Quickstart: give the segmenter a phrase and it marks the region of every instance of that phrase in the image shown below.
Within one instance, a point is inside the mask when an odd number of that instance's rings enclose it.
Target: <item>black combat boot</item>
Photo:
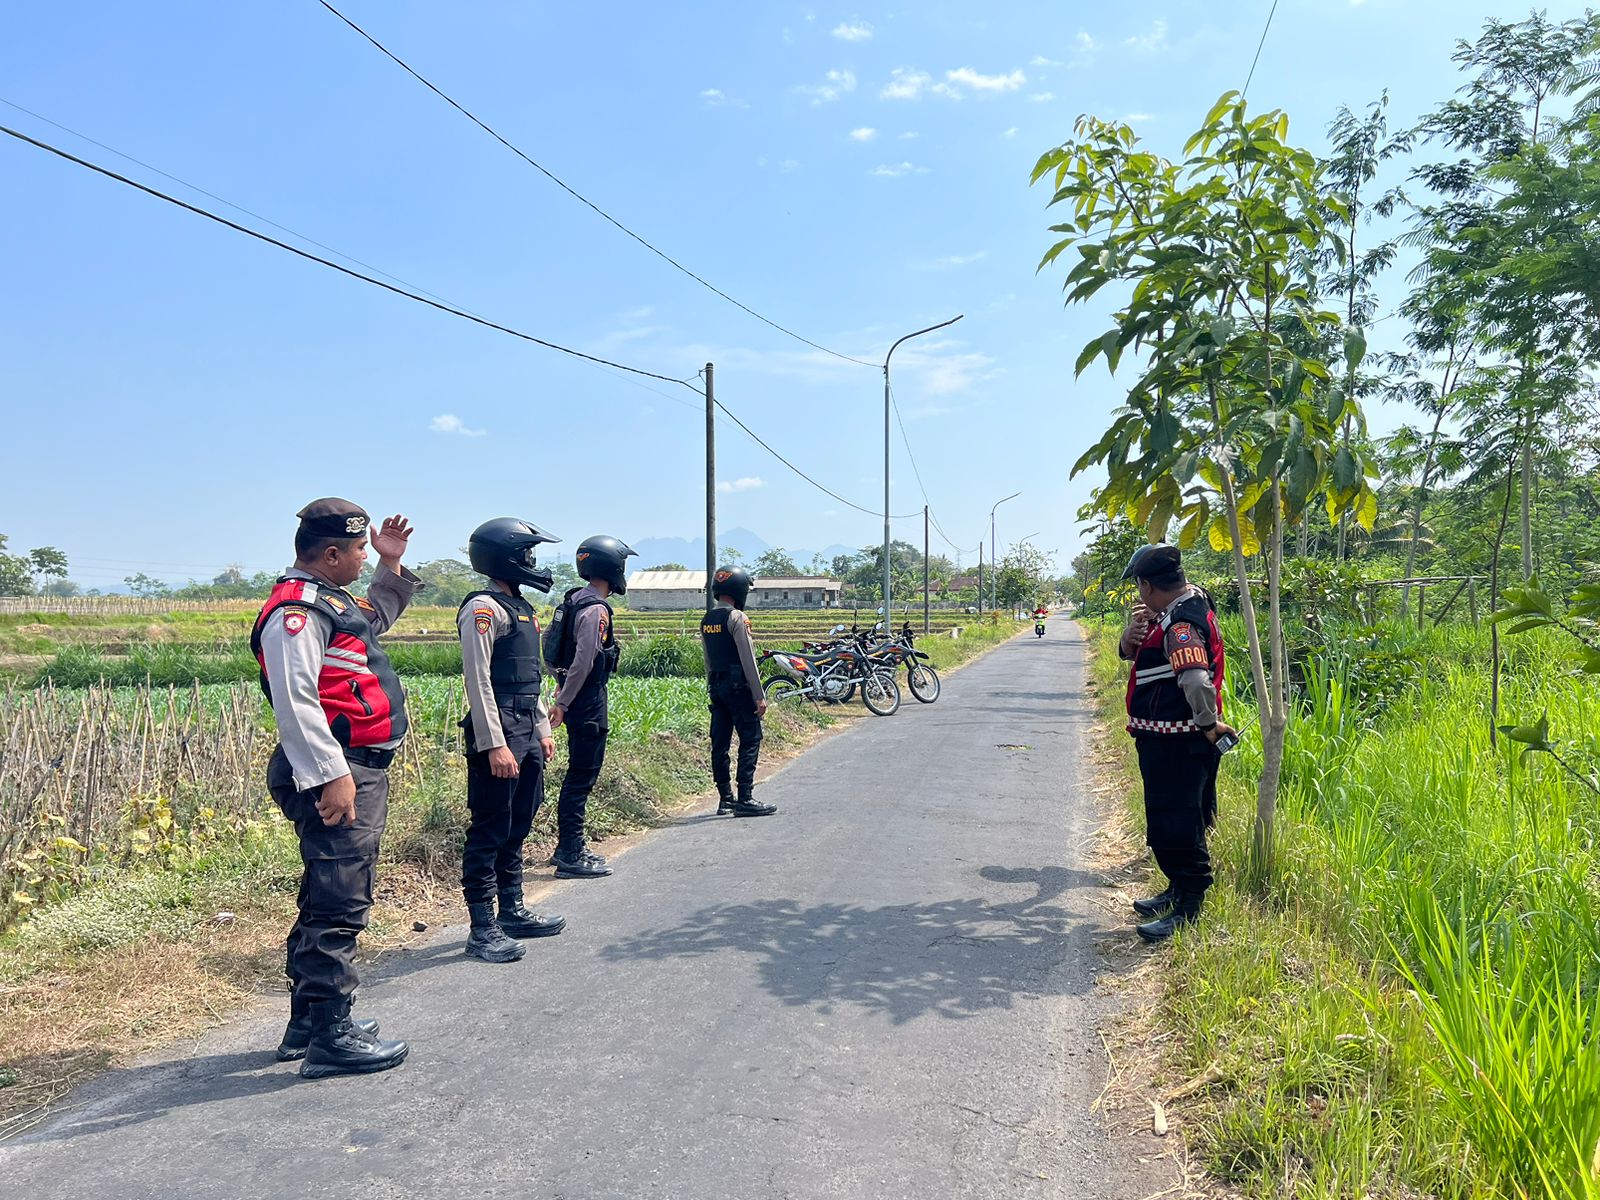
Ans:
[[[1148,942],[1160,942],[1168,939],[1181,928],[1198,922],[1204,894],[1178,892],[1175,896],[1172,908],[1165,917],[1137,926],[1138,935]]]
[[[313,1032],[309,1006],[296,1009],[292,1004],[291,1015],[276,1055],[279,1062],[295,1061],[304,1058]],[[352,1025],[366,1037],[375,1038],[379,1031],[379,1023],[375,1020],[352,1020]]]
[[[525,948],[510,938],[496,921],[494,902],[468,903],[471,925],[464,952],[468,956],[492,963],[506,963],[520,960],[525,954]]]
[[[1131,905],[1135,913],[1141,916],[1152,918],[1162,915],[1173,907],[1178,893],[1175,885],[1169,882],[1167,888],[1158,894],[1148,898],[1134,900]]]
[[[499,908],[498,925],[505,934],[512,938],[532,938],[552,936],[563,932],[566,922],[563,917],[552,914],[541,914],[525,909],[522,888],[502,890],[499,894]]]
[[[716,815],[727,815],[734,812],[736,803],[733,793],[724,793],[719,796],[719,802]]]
[[[407,1056],[410,1046],[404,1041],[385,1041],[366,1035],[349,1018],[350,1003],[348,999],[318,1003],[311,1006],[309,1017],[313,1031],[300,1072],[301,1078],[312,1079],[343,1074],[380,1072],[398,1066]]]
[[[579,840],[571,844],[558,847],[551,861],[555,868],[554,874],[558,878],[598,878],[611,875],[612,871],[603,857],[588,853],[584,842]]]
[[[777,812],[777,805],[760,803],[755,800],[752,793],[746,792],[738,797],[731,809],[732,815],[736,817],[755,817],[771,815]]]

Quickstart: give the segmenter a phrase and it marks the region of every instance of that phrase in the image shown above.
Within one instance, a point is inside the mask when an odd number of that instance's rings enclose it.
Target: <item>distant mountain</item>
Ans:
[[[654,537],[637,540],[630,545],[638,552],[637,564],[629,563],[635,569],[646,569],[665,563],[680,563],[690,569],[703,569],[705,558],[705,538]],[[752,562],[769,548],[770,544],[753,532],[742,527],[719,532],[719,546],[737,548],[747,562]]]

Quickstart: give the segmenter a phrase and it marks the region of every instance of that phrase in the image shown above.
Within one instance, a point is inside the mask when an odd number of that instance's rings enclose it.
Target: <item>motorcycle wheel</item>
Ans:
[[[928,665],[919,663],[911,668],[908,673],[908,683],[913,697],[921,703],[930,704],[938,700],[941,690],[941,682],[935,669]]]
[[[792,699],[800,693],[801,689],[797,681],[787,676],[775,676],[768,679],[763,686],[764,693],[769,703],[777,703],[787,699]]]
[[[861,682],[860,691],[865,706],[874,714],[880,716],[889,716],[898,711],[901,703],[901,694],[897,681],[891,676],[872,674]]]

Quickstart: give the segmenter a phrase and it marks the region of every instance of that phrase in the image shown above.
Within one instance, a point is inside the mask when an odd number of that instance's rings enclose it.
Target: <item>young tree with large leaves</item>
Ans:
[[[1252,867],[1258,881],[1273,871],[1277,795],[1288,722],[1281,596],[1285,529],[1316,505],[1334,524],[1346,511],[1370,531],[1377,506],[1357,440],[1340,437],[1347,416],[1362,430],[1361,409],[1346,382],[1365,352],[1360,333],[1345,330],[1342,378],[1307,347],[1324,347],[1341,325],[1339,314],[1317,308],[1316,264],[1332,245],[1338,262],[1338,223],[1348,218],[1343,202],[1325,188],[1316,157],[1288,142],[1288,116],[1278,111],[1253,116],[1237,92],[1219,99],[1176,163],[1145,149],[1129,125],[1082,117],[1074,138],[1040,158],[1032,176],[1055,184],[1050,206],[1069,210],[1040,269],[1067,257],[1066,302],[1083,303],[1113,285],[1126,297],[1107,331],[1085,347],[1075,364],[1079,374],[1102,356],[1113,373],[1129,350],[1139,358],[1138,374],[1106,434],[1078,460],[1074,473],[1099,464],[1109,475],[1095,502],[1109,517],[1128,516],[1157,540],[1177,521],[1180,546],[1195,546],[1203,535],[1218,550],[1231,550],[1247,634],[1250,674],[1261,715],[1264,757],[1254,829]],[[1267,645],[1263,646],[1248,558],[1261,555],[1266,563]]]

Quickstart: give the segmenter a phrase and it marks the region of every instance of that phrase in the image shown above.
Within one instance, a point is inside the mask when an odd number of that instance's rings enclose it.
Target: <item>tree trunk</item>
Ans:
[[[1533,421],[1531,409],[1524,425],[1521,455],[1521,551],[1523,580],[1530,580],[1534,574],[1531,515],[1533,472],[1532,467],[1533,445]]]
[[[1507,470],[1502,511],[1491,556],[1490,607],[1491,613],[1498,608],[1499,575],[1500,555],[1509,518],[1513,479],[1517,468],[1514,457]],[[1492,747],[1497,745],[1497,728],[1499,708],[1501,662],[1498,623],[1491,623],[1491,703],[1490,738]]]
[[[1281,485],[1275,475],[1271,482],[1273,502],[1273,522],[1271,547],[1268,559],[1269,638],[1271,651],[1271,674],[1266,709],[1262,712],[1263,750],[1263,773],[1258,785],[1257,809],[1252,845],[1252,872],[1257,883],[1263,885],[1272,878],[1275,867],[1275,819],[1287,725],[1286,685],[1287,669],[1281,606],[1281,575],[1284,539],[1281,507]]]
[[[1406,563],[1405,574],[1408,580],[1415,577],[1420,531],[1426,498],[1426,491],[1430,478],[1440,430],[1448,404],[1442,402],[1429,440],[1412,515],[1412,525]],[[1400,601],[1401,619],[1405,620],[1408,613],[1410,584],[1402,584]]]

